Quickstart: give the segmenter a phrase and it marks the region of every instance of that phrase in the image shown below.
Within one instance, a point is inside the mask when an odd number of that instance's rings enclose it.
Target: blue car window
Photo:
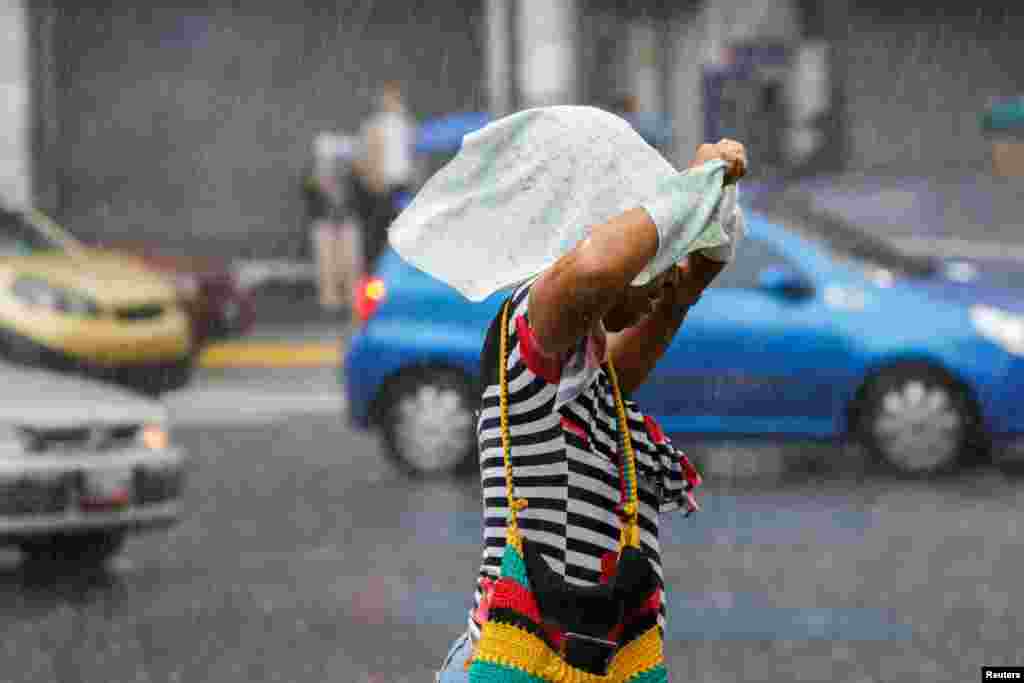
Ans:
[[[834,261],[851,265],[859,269],[876,270],[882,269],[905,277],[931,277],[937,273],[935,258],[918,256],[904,252],[886,239],[884,230],[866,228],[851,221],[835,211],[816,207],[814,198],[801,191],[785,194],[779,204],[764,212],[775,222],[783,224],[790,230],[826,249]]]
[[[739,288],[754,289],[758,287],[758,279],[761,272],[768,267],[785,267],[799,272],[799,268],[790,260],[781,254],[776,248],[762,240],[749,238],[739,244],[736,260],[721,273],[712,284],[712,288]]]

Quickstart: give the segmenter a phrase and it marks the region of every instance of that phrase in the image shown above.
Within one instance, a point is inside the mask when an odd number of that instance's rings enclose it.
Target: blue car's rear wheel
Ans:
[[[474,384],[464,373],[448,367],[423,367],[403,372],[384,387],[377,405],[377,422],[381,429],[386,454],[406,473],[415,476],[448,476],[476,469],[476,447],[475,410],[479,401]]]
[[[884,370],[869,380],[862,390],[854,410],[854,427],[860,440],[876,459],[905,474],[926,475],[951,471],[973,459],[984,446],[976,410],[965,389],[944,371],[924,363],[905,363]]]

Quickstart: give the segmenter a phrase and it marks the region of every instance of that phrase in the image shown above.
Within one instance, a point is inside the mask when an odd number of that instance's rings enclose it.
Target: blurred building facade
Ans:
[[[35,43],[33,82],[37,118],[34,196],[81,236],[128,235],[184,251],[202,250],[228,257],[290,257],[300,252],[306,236],[302,181],[315,134],[326,129],[353,133],[373,107],[374,92],[390,77],[404,83],[408,105],[418,117],[485,107],[479,3],[308,0],[284,3],[269,0],[214,0],[202,3],[161,3],[124,0],[34,0],[24,6]]]
[[[929,168],[953,164],[985,166],[991,153],[978,122],[989,98],[1024,93],[1024,72],[1016,65],[1019,37],[1024,27],[1024,4],[1003,0],[974,4],[945,0],[892,3],[882,0],[705,0],[667,4],[651,0],[487,0],[490,105],[498,112],[552,102],[600,103],[622,93],[634,94],[643,109],[665,112],[674,125],[673,161],[684,162],[698,143],[729,134],[747,142],[756,165],[769,174],[803,174],[844,169],[860,170],[886,166]]]
[[[762,172],[799,173],[896,165],[929,168],[955,162],[985,164],[989,150],[977,120],[989,97],[1024,93],[1017,43],[1024,21],[1019,2],[996,0],[971,6],[956,0],[893,3],[881,0],[630,0],[483,0],[408,4],[368,0],[283,2],[222,0],[173,8],[119,0],[82,3],[65,0],[0,0],[0,23],[7,34],[0,76],[7,104],[0,153],[0,193],[9,198],[34,200],[85,238],[126,237],[226,256],[287,257],[302,238],[301,177],[312,137],[322,129],[353,130],[371,107],[374,88],[387,77],[405,82],[409,104],[418,117],[489,107],[497,115],[532,105],[558,103],[605,104],[631,93],[643,110],[665,113],[674,126],[670,157],[681,164],[705,138],[729,134],[747,141]]]

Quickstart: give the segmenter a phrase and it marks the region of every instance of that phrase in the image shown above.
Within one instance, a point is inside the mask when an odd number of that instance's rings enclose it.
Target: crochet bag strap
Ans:
[[[506,301],[502,310],[498,369],[500,382],[500,422],[509,516],[507,522],[507,542],[519,552],[523,553],[522,540],[518,526],[518,512],[527,507],[528,501],[524,498],[515,499],[511,459],[511,443],[508,414],[508,383],[507,378],[508,316],[512,298]],[[610,358],[607,362],[607,370],[612,383],[617,415],[617,424],[621,452],[625,453],[625,465],[622,470],[627,481],[628,498],[623,507],[619,546],[619,554],[627,547],[639,547],[638,505],[637,480],[635,458],[626,412],[614,366]]]

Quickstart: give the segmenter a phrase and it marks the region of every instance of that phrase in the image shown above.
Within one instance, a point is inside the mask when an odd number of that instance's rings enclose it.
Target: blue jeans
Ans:
[[[468,632],[457,637],[447,655],[440,671],[436,674],[435,683],[469,683],[469,673],[465,668],[465,663],[471,653],[471,642]]]

